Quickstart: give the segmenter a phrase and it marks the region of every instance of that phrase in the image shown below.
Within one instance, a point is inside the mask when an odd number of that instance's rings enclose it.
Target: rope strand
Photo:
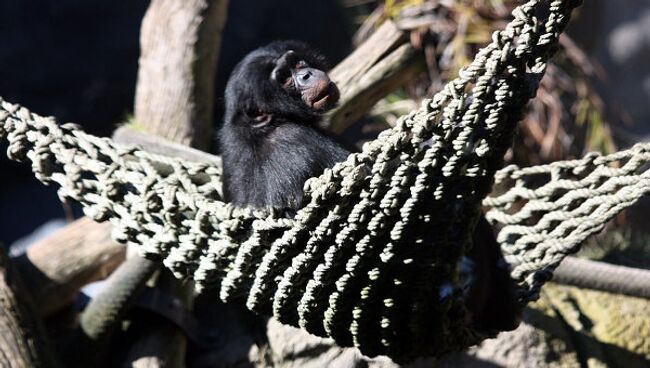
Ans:
[[[399,119],[397,124],[341,163],[305,183],[306,204],[292,220],[274,214],[234,208],[220,200],[220,167],[159,156],[88,135],[69,125],[61,125],[0,99],[0,136],[9,139],[9,158],[31,162],[34,173],[42,182],[59,184],[59,196],[81,202],[86,214],[99,221],[110,220],[115,226],[115,239],[137,245],[145,256],[161,259],[177,276],[194,278],[199,287],[216,287],[224,301],[245,301],[250,310],[273,314],[281,321],[304,328],[314,334],[333,337],[341,346],[356,346],[366,355],[388,355],[398,362],[421,356],[435,356],[472,345],[484,338],[464,324],[465,304],[460,296],[441,301],[436,298],[442,285],[457,285],[457,263],[468,248],[481,200],[487,195],[528,99],[533,96],[576,1],[551,0],[545,13],[542,0],[529,0],[514,10],[513,19],[504,30],[494,32],[492,40],[459,75],[419,109]],[[541,237],[539,251],[516,243],[508,253],[509,261],[520,261],[515,273],[525,287],[538,287],[532,280],[539,276],[528,268],[542,268],[559,260],[558,232],[552,240]],[[575,224],[579,232],[565,239],[575,242],[598,226]],[[604,218],[630,201],[607,207]],[[536,14],[547,14],[547,19],[539,19]],[[534,237],[526,232],[519,239]]]

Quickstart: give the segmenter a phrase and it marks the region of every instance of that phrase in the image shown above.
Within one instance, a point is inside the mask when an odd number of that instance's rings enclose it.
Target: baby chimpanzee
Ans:
[[[238,206],[248,206],[260,208],[297,209],[301,207],[303,186],[308,178],[320,175],[324,170],[345,159],[350,153],[329,134],[315,127],[323,113],[335,105],[339,97],[338,89],[324,71],[325,65],[323,57],[301,42],[281,41],[253,51],[237,65],[226,87],[226,108],[224,125],[220,135],[220,144],[223,160],[224,199]]]
[[[293,41],[279,41],[251,52],[236,67],[227,85],[225,121],[219,138],[223,161],[223,191],[225,200],[241,207],[272,208],[293,213],[302,206],[303,185],[307,179],[320,175],[323,171],[346,159],[350,152],[337,138],[317,127],[322,114],[336,104],[340,95],[337,87],[326,75],[324,58],[305,44]],[[487,332],[511,329],[518,324],[518,308],[507,266],[500,264],[501,254],[489,224],[482,217],[474,235],[474,245],[471,252],[462,262],[461,269],[468,284],[466,295],[467,305],[472,314],[472,323],[477,329]]]

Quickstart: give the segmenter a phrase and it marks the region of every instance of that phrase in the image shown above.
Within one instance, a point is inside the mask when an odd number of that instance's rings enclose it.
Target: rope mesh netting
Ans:
[[[495,177],[497,187],[509,187],[505,193],[486,198],[483,203],[489,208],[486,218],[503,226],[499,234],[498,239],[506,260],[512,267],[512,277],[521,284],[522,301],[532,301],[538,297],[541,286],[552,277],[552,272],[567,255],[575,253],[584,240],[603,229],[609,220],[625,208],[633,204],[650,191],[650,143],[640,143],[630,149],[605,156],[593,152],[578,160],[562,161],[544,165],[522,168],[513,165],[500,170]]]
[[[466,312],[459,288],[451,296],[439,297],[441,285],[457,285],[459,259],[467,250],[483,199],[490,190],[523,109],[536,90],[572,9],[579,4],[574,0],[530,0],[513,10],[513,18],[454,80],[419,109],[399,119],[395,125],[346,160],[305,183],[306,204],[293,218],[232,207],[220,200],[220,168],[214,164],[188,162],[147,153],[140,149],[120,146],[109,140],[88,135],[71,125],[60,125],[0,99],[0,136],[9,138],[9,158],[31,162],[33,171],[42,182],[59,184],[59,197],[79,201],[88,215],[99,221],[111,220],[117,240],[137,244],[145,256],[160,259],[179,276],[193,278],[199,287],[218,288],[222,300],[241,302],[255,312],[272,314],[282,322],[301,327],[314,334],[334,338],[340,346],[355,346],[367,355],[387,355],[400,362],[422,355],[435,356],[471,345],[484,338],[467,326]],[[559,263],[559,239],[577,240],[582,236],[559,232],[539,240],[547,253],[538,258],[533,235],[506,227],[501,238],[506,243],[520,235],[506,253],[516,265],[514,272],[529,296],[537,286],[538,272]],[[512,193],[486,201],[494,207],[490,218],[509,224],[519,220],[507,217],[508,198],[537,200],[515,191],[524,188],[521,179]],[[528,175],[527,169],[511,169],[499,174],[498,181],[509,175],[515,179]]]

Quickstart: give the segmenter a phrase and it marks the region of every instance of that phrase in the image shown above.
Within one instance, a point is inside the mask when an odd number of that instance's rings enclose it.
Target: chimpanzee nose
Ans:
[[[311,68],[301,68],[296,71],[295,82],[299,88],[304,88],[312,86],[316,83],[322,83],[325,79],[329,82],[327,74],[317,69]]]
[[[312,74],[313,73],[309,70],[305,70],[303,73],[299,73],[299,78],[303,81],[307,81],[310,77]]]

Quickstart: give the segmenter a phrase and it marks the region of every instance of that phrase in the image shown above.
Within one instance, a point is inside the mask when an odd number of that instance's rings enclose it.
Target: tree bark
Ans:
[[[135,115],[137,123],[144,126],[147,132],[164,137],[173,141],[204,149],[208,147],[212,136],[212,126],[214,91],[214,79],[222,29],[225,23],[227,4],[227,0],[153,0],[143,20],[141,31],[141,48],[135,104]]]
[[[364,72],[368,70],[386,55],[407,41],[406,34],[398,29],[392,21],[386,21],[364,42],[342,61],[329,72],[330,76],[338,85],[348,87],[353,81],[363,77]]]
[[[329,130],[339,134],[358,120],[380,100],[425,70],[425,62],[418,52],[409,44],[405,43],[363,72],[358,79],[350,81],[343,93],[338,107],[329,114]]]
[[[171,141],[203,150],[209,149],[212,139],[214,91],[214,79],[222,31],[226,17],[228,0],[153,0],[144,18],[141,33],[141,48],[135,106],[135,121],[148,133]],[[179,367],[183,365],[187,343],[181,331],[169,322],[162,321],[154,326],[149,326],[148,334],[134,344],[132,356],[140,359],[131,361],[132,365]],[[167,273],[162,273],[158,287],[179,297],[187,307],[191,305],[193,284],[183,286]]]
[[[179,367],[185,367],[185,362],[187,346],[187,338],[177,325],[157,315],[150,315],[132,323],[136,326],[145,327],[141,329],[142,333],[134,342],[126,359],[129,367],[136,368]],[[193,298],[193,291],[192,283],[184,284],[175,279],[167,272],[163,271],[158,280],[157,287],[169,294],[175,296],[175,301],[186,307],[191,306]],[[145,324],[153,325],[146,328]]]
[[[218,166],[221,166],[221,158],[203,151],[183,145],[155,136],[142,133],[126,127],[121,127],[116,130],[113,135],[113,139],[120,144],[131,145],[136,145],[148,152],[165,156],[178,158],[187,161],[201,163],[206,163]]]
[[[107,223],[97,223],[87,218],[82,218],[49,236],[39,241],[28,249],[26,254],[16,259],[16,266],[23,278],[27,287],[36,303],[37,309],[41,316],[48,316],[60,310],[74,301],[80,288],[92,282],[106,278],[125,258],[127,247],[112,240],[110,236],[111,225]]]
[[[24,368],[39,367],[59,367],[59,362],[52,353],[43,327],[25,287],[18,273],[13,267],[4,247],[0,244],[0,367]]]
[[[386,21],[362,44],[350,55],[340,63],[329,73],[331,78],[337,83],[341,92],[341,98],[337,107],[329,113],[325,120],[325,126],[336,133],[340,133],[359,119],[381,99],[415,77],[419,73],[425,70],[424,60],[420,53],[411,46],[405,33],[397,28],[393,21]]]

